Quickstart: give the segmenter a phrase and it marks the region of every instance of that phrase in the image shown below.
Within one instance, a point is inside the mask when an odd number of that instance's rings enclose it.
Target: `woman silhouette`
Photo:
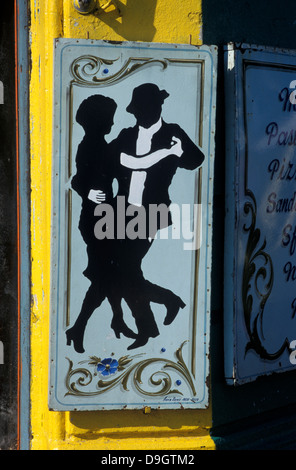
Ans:
[[[113,100],[102,95],[93,95],[84,100],[79,107],[76,116],[76,120],[84,129],[85,135],[78,147],[76,158],[76,173],[72,180],[72,188],[82,197],[82,205],[79,223],[79,229],[87,248],[88,262],[84,275],[90,280],[91,284],[85,296],[80,313],[74,325],[66,331],[67,342],[69,346],[73,340],[75,350],[80,353],[84,352],[83,339],[86,325],[94,310],[100,306],[103,301],[107,296],[113,311],[113,317],[111,325],[117,337],[122,333],[128,337],[135,338],[135,334],[127,326],[123,320],[123,312],[121,306],[121,297],[114,287],[114,267],[116,263],[116,257],[115,240],[98,240],[94,233],[94,226],[98,219],[94,215],[95,206],[104,201],[111,204],[113,198],[112,183],[113,179],[112,168],[112,160],[105,136],[111,131],[114,116],[117,106]]]

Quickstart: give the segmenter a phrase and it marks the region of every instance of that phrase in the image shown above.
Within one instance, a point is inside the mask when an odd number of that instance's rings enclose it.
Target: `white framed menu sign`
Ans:
[[[295,103],[296,52],[258,47],[228,45],[225,52],[226,108],[226,207],[225,252],[225,376],[228,384],[240,384],[254,380],[259,376],[295,369],[296,309],[296,155],[296,107]]]

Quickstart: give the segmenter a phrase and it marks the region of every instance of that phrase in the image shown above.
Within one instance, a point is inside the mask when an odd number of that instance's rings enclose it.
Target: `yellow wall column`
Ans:
[[[64,432],[64,414],[52,413],[47,412],[48,378],[49,322],[50,268],[50,250],[51,186],[52,125],[53,49],[53,38],[62,35],[63,2],[59,0],[31,0],[31,51],[32,65],[30,85],[31,185],[31,201],[32,289],[31,326],[31,416],[32,448],[50,449],[50,441],[62,439]]]
[[[74,0],[31,0],[31,49],[32,67],[30,81],[31,185],[32,302],[31,319],[31,449],[102,449],[109,450],[132,449],[160,450],[197,449],[214,449],[214,444],[209,434],[211,423],[211,410],[184,410],[152,411],[146,414],[142,411],[68,412],[53,412],[48,410],[48,386],[50,295],[51,197],[51,185],[53,125],[53,40],[58,37],[157,42],[201,44],[201,0],[114,0],[118,9],[111,5],[106,11],[99,10],[93,15],[82,15],[74,9]]]

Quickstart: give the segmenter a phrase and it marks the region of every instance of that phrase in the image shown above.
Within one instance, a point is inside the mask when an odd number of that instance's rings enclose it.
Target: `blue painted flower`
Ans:
[[[100,363],[97,364],[97,371],[100,373],[104,376],[108,376],[112,374],[116,373],[118,366],[119,365],[117,360],[110,358],[105,358],[107,359],[103,359]]]

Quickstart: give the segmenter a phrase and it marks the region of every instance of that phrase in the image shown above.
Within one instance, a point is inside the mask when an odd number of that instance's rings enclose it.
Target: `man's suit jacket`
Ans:
[[[170,155],[146,170],[147,174],[143,196],[142,203],[145,208],[148,208],[149,204],[165,204],[169,206],[171,202],[169,195],[169,188],[175,173],[178,168],[193,170],[199,167],[204,160],[204,156],[202,152],[181,128],[178,124],[169,124],[162,121],[162,125],[152,138],[151,149],[150,153],[163,148],[170,148],[173,136],[179,138],[181,141],[183,152],[182,156]],[[123,167],[120,163],[120,153],[123,152],[136,157],[136,144],[140,127],[136,126],[128,129],[123,129],[115,141],[112,143],[114,155],[114,167],[113,171],[118,180],[119,186],[118,195],[128,197],[132,172],[133,170]]]

